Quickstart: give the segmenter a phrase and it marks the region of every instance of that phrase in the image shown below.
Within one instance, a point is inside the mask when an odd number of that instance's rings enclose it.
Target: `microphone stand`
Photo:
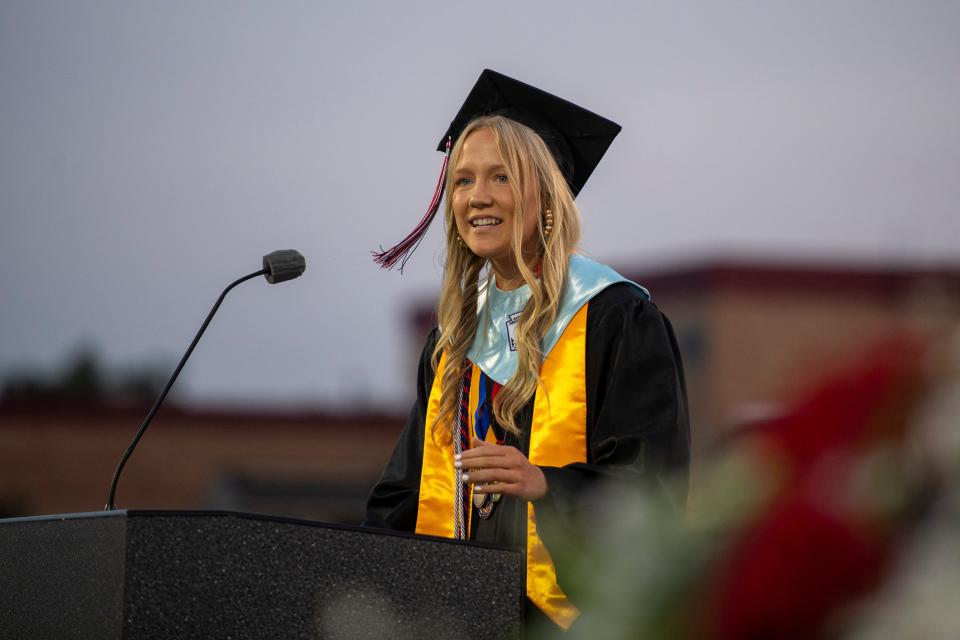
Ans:
[[[115,495],[120,474],[136,446],[154,417],[181,371],[228,292],[238,285],[253,278],[270,273],[272,269],[266,268],[238,279],[226,287],[207,316],[200,329],[178,364],[176,368],[142,423],[134,438],[125,451],[114,473],[105,510],[108,511],[115,510]]]

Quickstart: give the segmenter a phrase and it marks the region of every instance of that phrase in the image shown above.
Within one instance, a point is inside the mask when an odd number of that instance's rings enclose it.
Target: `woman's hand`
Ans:
[[[464,452],[454,463],[455,467],[464,469],[463,480],[474,484],[474,493],[496,493],[515,496],[528,501],[534,501],[544,496],[547,491],[547,482],[542,470],[531,463],[516,447],[490,444],[474,438],[471,449]]]

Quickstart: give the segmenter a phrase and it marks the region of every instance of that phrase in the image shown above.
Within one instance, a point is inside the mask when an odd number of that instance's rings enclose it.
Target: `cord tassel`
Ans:
[[[445,153],[437,185],[431,202],[425,214],[413,231],[397,244],[389,249],[378,252],[371,252],[375,262],[384,269],[391,270],[399,261],[400,265],[399,271],[402,273],[406,263],[418,247],[438,211],[446,187],[446,172],[448,165],[452,141],[448,136]]]

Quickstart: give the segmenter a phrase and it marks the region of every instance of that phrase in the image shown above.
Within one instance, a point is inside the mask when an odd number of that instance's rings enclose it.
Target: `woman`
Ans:
[[[686,473],[690,449],[682,366],[671,328],[643,288],[575,252],[580,233],[575,197],[620,126],[539,90],[488,70],[483,73],[448,132],[449,168],[445,176],[446,263],[438,313],[439,326],[430,333],[420,361],[417,400],[391,459],[369,499],[366,524],[521,548],[527,554],[527,592],[532,617],[545,614],[556,626],[567,629],[579,613],[568,596],[575,586],[563,584],[564,559],[549,552],[584,543],[594,501],[591,494],[603,482],[646,482],[659,487],[668,473]],[[379,256],[387,264],[405,259],[427,228],[424,223],[396,249]],[[433,208],[439,205],[442,188],[434,196]]]

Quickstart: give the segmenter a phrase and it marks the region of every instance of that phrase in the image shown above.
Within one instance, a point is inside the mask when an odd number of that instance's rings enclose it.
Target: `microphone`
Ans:
[[[156,400],[120,460],[113,476],[105,510],[115,510],[115,495],[120,475],[126,463],[154,417],[206,329],[229,291],[241,283],[261,275],[271,284],[282,282],[299,277],[305,270],[305,258],[296,250],[287,249],[275,251],[263,257],[263,269],[243,277],[228,285],[221,294],[201,326],[199,330]]]
[[[263,269],[267,272],[263,275],[270,284],[278,283],[297,278],[305,272],[305,257],[296,250],[287,249],[275,251],[263,257]]]

